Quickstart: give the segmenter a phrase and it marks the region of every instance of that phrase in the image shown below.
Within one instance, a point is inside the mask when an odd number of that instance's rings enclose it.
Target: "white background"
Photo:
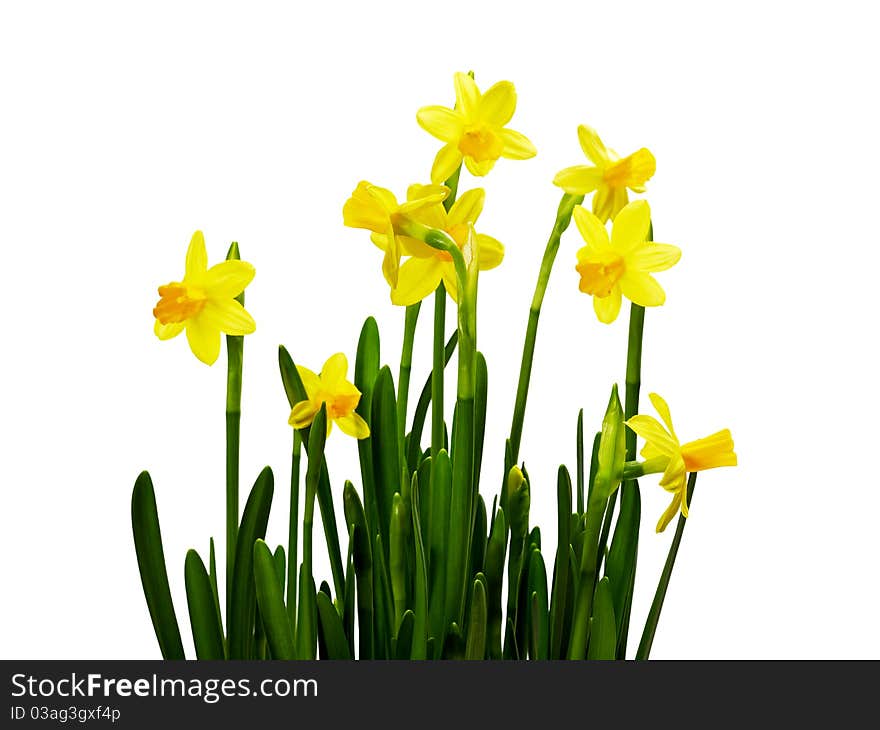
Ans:
[[[500,477],[528,305],[560,192],[549,183],[557,169],[583,162],[575,127],[587,122],[622,154],[647,145],[659,161],[648,191],[658,240],[681,246],[681,264],[660,276],[669,303],[647,313],[642,390],[664,394],[684,440],[731,427],[741,466],[707,473],[700,480],[652,655],[659,658],[876,657],[880,651],[878,557],[876,329],[878,247],[876,70],[880,64],[870,3],[573,3],[144,3],[4,3],[0,15],[0,235],[3,247],[2,458],[0,653],[5,657],[134,658],[159,656],[141,591],[131,538],[128,506],[134,476],[149,467],[155,482],[172,585],[185,642],[191,648],[183,590],[183,554],[224,536],[223,429],[225,354],[212,369],[194,360],[183,338],[162,343],[151,334],[157,285],[182,276],[185,248],[194,229],[204,229],[212,264],[234,239],[258,272],[246,298],[259,329],[246,339],[242,463],[243,493],[265,463],[275,468],[278,485],[269,542],[285,539],[290,432],[275,351],[284,342],[299,362],[317,369],[331,352],[353,353],[363,317],[376,315],[383,335],[383,359],[396,369],[404,313],[391,305],[380,271],[381,256],[363,232],[342,227],[341,204],[362,177],[402,193],[408,183],[426,180],[438,143],[414,123],[417,107],[453,102],[452,72],[473,69],[482,88],[501,78],[515,82],[520,100],[511,126],[529,135],[540,152],[531,162],[501,161],[489,177],[481,229],[506,244],[505,264],[481,277],[479,342],[490,367],[490,412],[483,489],[490,503]],[[598,426],[611,382],[624,380],[626,317],[608,327],[597,322],[573,268],[580,241],[573,228],[564,238],[544,306],[522,450],[532,477],[533,522],[542,525],[548,555],[555,545],[555,470],[561,461],[574,465],[574,419],[582,405],[590,429]],[[635,646],[672,533],[652,532],[667,496],[651,479],[643,480],[643,526],[631,645]],[[338,503],[343,479],[358,477],[355,443],[336,431],[328,450]],[[417,336],[413,389],[420,388],[428,368],[431,304],[426,302]]]

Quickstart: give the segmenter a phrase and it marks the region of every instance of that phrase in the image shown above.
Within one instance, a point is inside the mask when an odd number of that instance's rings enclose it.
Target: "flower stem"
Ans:
[[[664,566],[646,622],[640,643],[636,653],[636,660],[647,660],[649,656],[664,601],[687,519],[683,515],[679,515],[676,531]],[[689,476],[687,487],[687,501],[690,506],[695,487],[697,472],[692,472]]]
[[[291,629],[295,631],[297,609],[297,569],[299,513],[299,493],[302,438],[298,429],[294,429],[291,466],[290,504],[289,511],[289,529],[286,602]]]
[[[231,614],[232,592],[232,581],[239,520],[239,461],[240,439],[241,398],[243,367],[243,336],[230,336],[226,336],[228,361],[227,376],[226,419],[226,548],[227,557],[226,566],[226,610],[227,620]],[[232,242],[227,256],[227,260],[240,258],[238,243]],[[244,302],[244,291],[236,298],[243,306]]]
[[[589,633],[595,580],[597,573],[597,555],[599,536],[604,510],[604,500],[593,500],[588,504],[584,540],[579,569],[579,575],[575,597],[571,632],[567,655],[567,659],[585,659]]]
[[[536,340],[539,317],[550,274],[557,254],[562,234],[570,224],[573,208],[583,202],[584,196],[564,194],[558,208],[556,220],[545,249],[529,313],[510,435],[511,463],[516,463],[518,458]]]
[[[406,307],[403,339],[398,384],[397,411],[399,450],[403,483],[407,482],[409,477],[407,468],[405,443],[408,401],[415,331],[420,310],[421,302]]]

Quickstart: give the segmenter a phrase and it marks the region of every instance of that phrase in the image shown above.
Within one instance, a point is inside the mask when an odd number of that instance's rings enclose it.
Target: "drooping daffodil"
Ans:
[[[205,241],[202,231],[196,231],[193,235],[186,254],[185,273],[182,281],[174,281],[158,288],[160,299],[153,310],[155,335],[162,340],[172,339],[185,330],[189,345],[194,355],[204,363],[211,365],[218,359],[221,345],[221,333],[239,336],[255,332],[255,323],[252,317],[235,298],[244,291],[255,275],[255,269],[251,264],[235,259],[227,260],[208,268]]]
[[[622,296],[626,296],[631,302],[646,307],[663,305],[666,294],[651,273],[666,270],[679,261],[682,252],[676,246],[648,241],[651,221],[649,204],[640,199],[625,206],[615,218],[610,238],[605,226],[599,217],[580,206],[574,207],[573,216],[577,227],[586,244],[578,252],[576,269],[580,275],[579,290],[593,296],[594,309],[599,320],[605,323],[613,322],[620,311]]]
[[[361,398],[361,392],[354,384],[347,380],[348,360],[343,353],[336,353],[327,359],[318,375],[307,368],[297,365],[297,369],[308,398],[293,405],[289,419],[289,424],[297,429],[305,428],[311,424],[316,414],[320,411],[322,404],[326,404],[327,424],[327,436],[331,432],[334,422],[346,434],[357,439],[367,438],[370,433],[369,426],[355,410]]]
[[[448,180],[463,161],[471,175],[484,176],[489,172],[499,158],[527,159],[536,155],[536,148],[526,136],[506,127],[515,112],[516,94],[514,85],[508,81],[499,81],[482,94],[474,80],[469,74],[458,72],[454,77],[456,104],[454,109],[441,106],[426,106],[417,111],[417,122],[429,133],[446,144],[436,154],[431,173],[431,182],[438,184]]]
[[[674,430],[668,405],[657,393],[650,393],[649,397],[655,409],[662,419],[662,424],[654,417],[647,415],[636,415],[626,421],[626,425],[647,442],[640,453],[645,459],[668,458],[668,462],[659,485],[673,494],[673,499],[658,521],[656,532],[662,532],[679,510],[684,517],[688,518],[687,489],[687,474],[718,467],[738,465],[731,433],[727,428],[707,437],[681,444]]]
[[[449,193],[449,189],[440,185],[421,187],[420,191],[423,197],[408,200],[400,205],[393,193],[388,190],[365,181],[361,181],[343,206],[343,219],[346,226],[366,229],[385,236],[386,242],[382,270],[387,282],[393,287],[397,286],[400,260],[402,253],[398,237],[398,226],[406,217],[411,216],[423,208],[442,202]]]
[[[394,304],[402,306],[412,305],[434,292],[442,281],[453,300],[458,301],[458,286],[454,264],[450,253],[440,250],[410,236],[400,236],[400,242],[403,252],[411,257],[402,264],[399,270],[398,285],[391,290],[391,299]],[[459,248],[463,249],[467,241],[468,227],[476,222],[482,212],[485,196],[483,189],[478,188],[467,191],[453,204],[448,212],[441,203],[420,208],[413,216],[418,223],[447,233]],[[493,237],[477,232],[477,265],[481,272],[498,266],[504,258],[504,246]],[[421,200],[429,186],[411,185],[408,191],[408,200]],[[377,246],[386,251],[387,235],[373,234],[372,239]]]
[[[583,151],[593,165],[578,165],[561,170],[552,181],[568,193],[578,195],[586,195],[595,191],[592,203],[592,211],[603,223],[614,218],[628,204],[628,189],[637,193],[645,193],[645,184],[654,174],[656,167],[655,157],[648,149],[642,148],[622,159],[612,150],[605,147],[595,130],[585,125],[579,125],[578,138]]]

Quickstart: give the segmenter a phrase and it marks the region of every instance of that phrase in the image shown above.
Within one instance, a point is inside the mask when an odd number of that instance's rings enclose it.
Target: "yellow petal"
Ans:
[[[162,324],[157,318],[154,323],[154,334],[161,340],[167,340],[177,336],[182,332],[185,326],[184,322],[176,323]]]
[[[430,258],[410,258],[400,268],[398,280],[398,286],[392,289],[391,294],[392,303],[399,306],[409,306],[423,299],[435,291],[441,280],[441,272],[442,262],[435,256]]]
[[[400,243],[402,254],[409,256],[420,258],[435,258],[439,254],[438,250],[419,240],[411,237],[397,236]],[[428,225],[420,216],[416,219],[421,223]],[[442,226],[430,226],[432,227],[442,229]]]
[[[656,528],[656,532],[659,533],[663,532],[666,528],[671,520],[675,517],[679,510],[681,503],[681,494],[676,492],[671,502],[658,521]]]
[[[464,162],[469,172],[473,175],[479,177],[487,175],[495,165],[496,160],[490,159],[484,160],[480,162],[475,161],[473,158],[468,156],[464,158]]]
[[[537,151],[533,144],[525,135],[510,129],[499,129],[497,133],[505,145],[502,153],[502,157],[509,159],[528,159],[536,155]]]
[[[649,398],[655,409],[661,417],[671,435],[677,442],[677,437],[674,430],[671,417],[671,413],[667,403],[658,393],[649,393]]]
[[[611,237],[611,246],[624,255],[646,242],[649,232],[651,220],[650,208],[647,202],[643,200],[638,200],[628,204],[617,214],[614,220]]]
[[[310,399],[320,390],[320,380],[317,374],[304,366],[296,365],[296,367],[304,388]]]
[[[675,245],[649,242],[645,245],[638,247],[631,252],[628,257],[628,262],[632,267],[645,272],[656,272],[669,269],[681,259],[681,250]]]
[[[207,255],[204,237],[202,231],[198,230],[192,236],[187,252],[185,271],[185,279],[189,280],[195,278],[204,273],[207,269]]]
[[[619,285],[624,295],[631,301],[643,307],[659,306],[665,303],[665,292],[653,276],[642,272],[627,269],[620,281]]]
[[[599,320],[604,323],[609,324],[616,320],[621,307],[621,290],[619,286],[614,286],[609,296],[605,297],[593,297],[594,310]]]
[[[682,492],[686,488],[687,472],[686,466],[680,451],[677,450],[672,456],[659,482],[660,486],[666,490],[672,492]]]
[[[625,422],[628,427],[644,440],[658,450],[660,454],[672,457],[679,453],[679,446],[677,442],[654,417],[646,415],[635,415]]]
[[[362,439],[367,438],[370,434],[370,430],[368,425],[364,419],[358,414],[353,412],[350,415],[336,418],[335,422],[344,433],[357,439]]]
[[[476,119],[481,97],[479,90],[474,80],[467,73],[457,72],[454,77],[454,84],[455,88],[457,109],[460,110],[466,120],[471,121]]]
[[[603,223],[597,216],[580,206],[575,206],[573,210],[573,216],[576,225],[582,237],[587,244],[589,248],[601,251],[608,248],[610,244],[607,231]]]
[[[578,136],[579,142],[584,153],[595,165],[601,168],[607,166],[611,161],[609,153],[596,131],[591,127],[581,124],[578,128]]]
[[[517,99],[514,85],[508,81],[500,81],[489,88],[482,96],[479,106],[479,117],[490,124],[495,126],[502,127],[508,123],[514,114]]]
[[[652,153],[647,148],[642,148],[629,156],[629,170],[626,184],[635,192],[643,193],[645,189],[644,183],[652,177],[656,170],[656,162]]]
[[[682,446],[682,453],[688,471],[698,471],[725,466],[737,466],[737,457],[733,450],[734,444],[731,433],[727,428],[710,436],[687,443]]]
[[[231,298],[227,299],[208,299],[200,315],[211,326],[228,335],[241,336],[253,333],[255,329],[255,323],[252,317],[237,300]]]
[[[553,184],[561,188],[567,193],[574,195],[585,195],[594,191],[602,183],[603,177],[602,172],[599,168],[580,165],[563,169],[557,173],[553,180]]]
[[[451,263],[445,263],[442,267],[442,279],[446,290],[450,297],[456,302],[458,301],[458,283],[453,264]]]
[[[440,149],[437,154],[434,161],[431,172],[431,181],[435,184],[441,184],[450,178],[462,163],[462,155],[456,144],[447,144]]]
[[[476,222],[482,211],[485,199],[485,191],[481,188],[475,188],[466,192],[459,197],[449,210],[447,220],[447,227]]]
[[[489,270],[498,266],[502,261],[504,257],[504,246],[496,239],[490,236],[483,234],[477,234],[478,246],[478,266],[481,271]]]
[[[310,425],[314,418],[320,407],[309,400],[305,400],[295,404],[291,411],[288,423],[296,429],[301,429]]]
[[[387,237],[383,232],[383,234],[372,232],[370,235],[370,239],[373,244],[378,248],[383,251],[385,251],[387,247]]]
[[[393,193],[389,190],[372,184],[368,184],[366,191],[370,197],[380,205],[382,209],[390,213],[397,210],[398,206],[397,200]]]
[[[439,106],[426,106],[417,111],[417,122],[428,133],[444,142],[456,142],[462,134],[463,122],[462,115],[454,110]]]
[[[209,298],[233,298],[239,295],[249,284],[253,280],[255,273],[254,267],[248,262],[237,260],[227,260],[213,266],[203,274],[201,284]]]
[[[373,185],[366,181],[361,181],[343,206],[343,220],[345,225],[350,227],[367,229],[379,233],[384,233],[388,224],[390,210],[384,205],[383,201],[388,202],[386,194],[389,191],[379,192],[372,192]],[[394,206],[396,209],[396,200]]]
[[[218,358],[221,345],[220,331],[206,322],[200,315],[186,321],[185,326],[188,343],[194,355],[205,364],[212,365]]]
[[[387,245],[383,259],[382,267],[383,275],[390,286],[397,286],[399,266],[401,254],[399,241],[393,229],[393,226],[389,220],[386,235],[386,241]]]
[[[348,368],[348,362],[345,354],[340,352],[332,355],[325,361],[320,374],[320,379],[322,386],[328,390],[333,391],[345,380]]]

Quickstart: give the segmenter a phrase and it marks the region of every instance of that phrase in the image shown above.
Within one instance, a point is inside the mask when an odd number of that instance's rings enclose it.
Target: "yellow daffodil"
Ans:
[[[458,72],[454,78],[456,105],[454,109],[441,106],[426,106],[417,111],[417,120],[420,126],[433,136],[446,143],[437,154],[431,172],[432,183],[439,184],[450,178],[463,161],[472,175],[485,176],[499,158],[528,159],[537,154],[534,146],[523,134],[504,127],[512,118],[516,104],[516,93],[513,83],[506,81],[497,82],[482,95],[474,80],[467,74]]]
[[[196,231],[192,237],[187,253],[183,280],[158,287],[160,299],[153,311],[155,317],[154,332],[162,340],[172,339],[185,329],[190,349],[198,359],[211,366],[218,358],[221,344],[221,332],[231,335],[245,335],[255,331],[255,323],[252,317],[236,299],[251,281],[255,273],[254,267],[245,261],[227,260],[208,268],[204,237],[201,231]]]
[[[457,301],[458,287],[454,265],[450,254],[432,247],[414,238],[399,236],[402,251],[411,257],[400,266],[398,284],[391,292],[392,303],[408,307],[434,292],[442,280],[452,299]],[[466,192],[454,203],[448,212],[441,203],[423,207],[414,215],[414,219],[420,224],[446,232],[461,249],[466,244],[469,226],[476,222],[484,208],[485,192],[478,188]],[[503,244],[486,234],[476,234],[479,271],[488,270],[500,265],[504,255]],[[428,186],[412,185],[408,191],[408,200],[422,199]],[[380,249],[387,250],[387,235],[374,233],[371,238]]]
[[[676,246],[646,241],[650,228],[650,209],[648,203],[640,200],[632,202],[623,208],[615,219],[610,239],[605,226],[599,217],[579,206],[574,207],[573,215],[576,225],[587,245],[578,251],[576,269],[580,274],[579,290],[593,296],[594,309],[600,321],[610,323],[617,319],[623,295],[640,306],[659,306],[665,302],[665,293],[651,273],[666,270],[679,261],[682,252]]]
[[[644,147],[622,159],[613,150],[606,148],[596,131],[586,125],[579,125],[578,136],[584,153],[593,165],[580,165],[567,168],[556,174],[553,183],[571,194],[586,195],[595,191],[592,206],[593,213],[603,222],[614,218],[628,203],[628,189],[640,194],[645,191],[644,183],[654,175],[656,167],[655,157]]]
[[[641,453],[646,460],[661,457],[668,458],[669,462],[660,481],[660,486],[674,494],[673,499],[657,524],[656,532],[662,532],[679,510],[684,517],[688,518],[687,489],[687,473],[719,467],[737,465],[737,457],[733,450],[734,444],[730,431],[726,429],[701,439],[681,444],[674,430],[668,405],[659,395],[652,393],[648,396],[666,427],[651,416],[637,415],[626,421],[627,426],[646,441]]]
[[[411,199],[399,205],[396,198],[389,190],[361,181],[343,207],[344,224],[350,227],[366,229],[386,237],[385,254],[382,267],[385,278],[392,287],[397,286],[401,252],[396,226],[405,218],[414,214],[423,208],[442,202],[449,193],[449,189],[443,186],[421,186],[422,197]]]
[[[355,410],[361,398],[361,393],[355,385],[346,379],[348,364],[346,356],[342,353],[335,353],[325,362],[319,375],[300,365],[297,369],[309,399],[294,404],[289,419],[289,424],[298,430],[310,425],[323,404],[326,404],[327,420],[327,434],[330,434],[334,421],[346,435],[359,439],[367,438],[370,433],[369,426]]]

